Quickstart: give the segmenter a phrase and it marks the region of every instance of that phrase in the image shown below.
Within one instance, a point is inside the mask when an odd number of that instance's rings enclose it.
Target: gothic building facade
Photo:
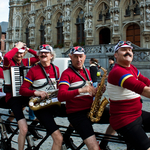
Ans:
[[[10,7],[9,12],[9,25],[7,31],[7,51],[11,49],[16,42],[21,41],[25,42],[30,47],[34,49],[38,49],[38,46],[44,43],[50,44],[55,48],[62,48],[58,51],[65,52],[70,46],[81,45],[87,45],[112,44],[116,44],[120,40],[128,40],[138,46],[146,48],[150,48],[150,0],[10,0],[9,3]]]

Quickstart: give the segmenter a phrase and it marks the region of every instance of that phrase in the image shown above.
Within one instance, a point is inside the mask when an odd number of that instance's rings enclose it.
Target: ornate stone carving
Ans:
[[[50,20],[51,18],[51,12],[48,12],[47,15],[47,19]]]
[[[69,32],[70,30],[70,23],[68,21],[66,24],[66,32]]]
[[[92,19],[89,18],[88,21],[88,28],[92,28]]]
[[[66,40],[64,43],[64,45],[67,49],[68,47],[69,49],[71,42],[70,40]]]
[[[146,10],[146,17],[147,21],[150,21],[150,10],[149,6]]]
[[[66,16],[70,16],[70,8],[68,6],[66,9]]]
[[[118,25],[119,21],[118,23],[119,19],[119,15],[117,11],[114,15],[114,26],[118,26]]]
[[[119,5],[119,4],[118,0],[115,0],[115,7],[118,7]]]
[[[18,39],[19,39],[19,31],[16,31],[15,34],[15,38]]]
[[[34,29],[31,29],[30,32],[30,37],[34,37]]]
[[[31,23],[34,23],[35,19],[35,16],[31,16]]]

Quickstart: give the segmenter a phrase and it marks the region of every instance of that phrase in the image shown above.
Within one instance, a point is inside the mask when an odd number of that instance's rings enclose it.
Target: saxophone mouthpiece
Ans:
[[[99,70],[101,67],[99,64],[98,66]]]

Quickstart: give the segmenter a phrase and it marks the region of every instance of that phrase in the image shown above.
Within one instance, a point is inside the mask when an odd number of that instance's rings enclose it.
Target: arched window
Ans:
[[[44,28],[45,30],[44,20],[44,18],[42,22],[41,23],[40,28],[39,32],[40,30],[40,43],[41,45],[46,43],[44,42],[46,41],[44,35],[45,35],[45,31]]]
[[[109,8],[105,3],[105,8],[106,12],[105,19],[108,20],[110,19],[110,15]]]
[[[104,3],[103,2],[99,8],[100,12],[99,11],[99,16],[98,21],[102,21],[104,16],[104,20],[110,20],[110,15],[109,6],[106,4]],[[103,15],[102,13],[103,11]]]
[[[130,16],[130,12],[129,5],[126,10],[126,12],[125,16]]]
[[[139,2],[137,0],[133,0],[133,4],[136,5],[134,9],[134,15],[140,15],[140,11]]]
[[[102,11],[100,11],[99,17],[99,21],[102,21],[103,15],[102,16]]]
[[[18,17],[16,20],[16,27],[19,28],[20,26],[20,19]]]
[[[82,44],[80,43],[85,43],[85,39],[84,26],[84,20],[85,22],[84,13],[82,9],[79,13],[78,18],[76,20],[77,34],[77,43]]]
[[[26,35],[26,41],[27,47],[30,47],[29,42],[29,29],[27,25],[25,33]]]
[[[57,44],[63,45],[64,43],[63,29],[63,24],[62,20],[63,16],[61,15],[58,20],[57,25],[56,29],[57,27]]]
[[[131,13],[130,6],[134,7],[133,11],[134,15],[140,15],[140,11],[139,2],[138,0],[134,0],[130,1],[130,2],[127,7],[125,11],[125,17],[127,17],[131,15]]]

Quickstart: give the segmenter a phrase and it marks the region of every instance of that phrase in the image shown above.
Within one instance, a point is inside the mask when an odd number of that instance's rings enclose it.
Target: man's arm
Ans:
[[[40,99],[45,99],[47,97],[48,99],[48,94],[44,91],[40,91],[32,90],[29,88],[33,82],[34,78],[34,73],[33,73],[35,70],[32,71],[32,67],[27,74],[27,75],[24,79],[23,84],[21,86],[19,91],[20,95],[25,96],[29,96],[27,97],[34,96],[38,96],[42,98]]]
[[[139,80],[143,82],[148,86],[150,86],[150,80],[146,77],[144,76],[140,73],[138,80]]]
[[[30,58],[24,58],[28,60],[27,63],[28,61],[27,66],[35,65],[34,64],[39,61],[39,59],[36,51],[35,51],[31,49],[27,48],[29,53],[33,54],[35,56]]]
[[[146,86],[145,86],[142,93],[140,94],[143,96],[150,98],[150,87]]]
[[[31,83],[28,82],[24,80],[22,86],[21,86],[19,91],[20,95],[24,96],[28,96],[28,97],[32,96],[36,96],[41,97],[41,100],[46,98],[47,97],[48,98],[49,97],[47,93],[45,91],[41,91],[31,90],[29,88],[31,84]]]
[[[18,52],[18,48],[13,48],[13,49],[7,52],[4,56],[4,65],[3,63],[4,67],[9,67],[10,65],[10,60],[12,60],[13,56]]]
[[[65,101],[66,101],[73,98],[79,94],[78,89],[73,90],[69,91],[68,92],[69,86],[68,85],[62,84],[63,85],[59,85],[58,98],[58,99],[60,102]]]
[[[29,53],[33,54],[34,56],[34,57],[38,58],[37,52],[35,50],[28,48],[27,48]]]

